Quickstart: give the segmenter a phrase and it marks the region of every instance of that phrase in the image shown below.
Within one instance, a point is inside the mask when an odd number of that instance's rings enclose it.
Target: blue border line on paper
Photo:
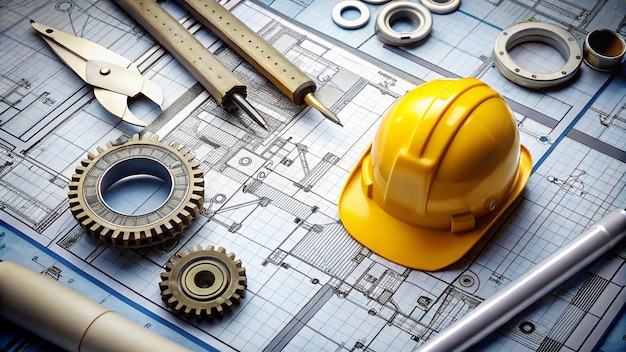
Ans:
[[[3,220],[0,220],[0,225],[6,227],[26,241],[72,270],[82,277],[114,296],[122,302],[126,304],[150,318],[155,320],[185,338],[208,351],[213,352],[219,352],[219,350],[198,338],[190,334],[178,326],[152,312],[141,305],[131,300],[113,289],[99,280],[85,272],[59,255],[15,228]]]
[[[601,94],[605,91],[609,84],[613,81],[616,76],[614,72],[605,82],[585,105],[574,119],[570,123],[560,135],[556,139],[550,146],[547,151],[543,154],[535,164],[532,169],[532,173],[535,173],[537,170],[550,155],[558,145],[567,135],[575,126]]]

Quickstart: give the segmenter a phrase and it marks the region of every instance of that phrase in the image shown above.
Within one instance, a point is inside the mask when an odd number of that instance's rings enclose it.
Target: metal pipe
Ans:
[[[428,341],[421,347],[420,352],[449,351],[461,351],[471,346],[482,339],[573,275],[581,270],[613,246],[626,237],[626,210],[620,209],[611,212],[606,215],[567,246],[559,250],[518,279],[513,281],[503,289],[483,302],[479,306]]]

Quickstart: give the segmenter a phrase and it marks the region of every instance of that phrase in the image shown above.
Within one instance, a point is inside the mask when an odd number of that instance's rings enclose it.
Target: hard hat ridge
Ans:
[[[444,237],[459,238],[473,231],[483,234],[488,226],[519,193],[527,181],[532,163],[529,152],[520,144],[516,124],[508,105],[496,91],[477,79],[433,80],[417,87],[398,100],[385,115],[371,146],[353,171],[340,198],[340,216],[350,234],[364,244],[382,248],[383,256],[388,252],[390,259],[408,266],[422,266],[422,260],[410,259],[395,259],[394,249],[401,244],[379,244],[382,240],[371,234],[373,228],[362,225],[384,223],[404,233],[403,238],[422,238],[421,242],[439,241]],[[475,239],[464,244],[463,252],[455,251],[456,260],[480,238],[478,234]],[[358,207],[366,207],[363,216],[354,211]],[[452,241],[451,246],[455,246],[460,241]],[[356,194],[356,187],[360,188],[360,195]]]

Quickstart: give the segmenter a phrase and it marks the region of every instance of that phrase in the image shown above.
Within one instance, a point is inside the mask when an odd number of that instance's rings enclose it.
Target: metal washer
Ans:
[[[455,11],[460,7],[461,0],[421,0],[420,2],[433,13],[440,14],[447,14]]]
[[[332,14],[332,18],[335,23],[339,26],[346,29],[356,29],[360,28],[364,26],[368,23],[370,15],[369,9],[363,2],[354,0],[346,0],[338,3],[333,7]],[[342,15],[343,12],[350,9],[353,9],[359,11],[360,15],[357,19],[351,20],[346,19]]]
[[[551,23],[530,21],[517,23],[503,30],[496,39],[493,51],[495,66],[507,79],[521,86],[536,89],[555,86],[562,84],[573,78],[580,67],[582,60],[582,52],[579,43],[571,33],[560,27]],[[531,41],[544,43],[557,49],[566,60],[565,65],[558,70],[548,73],[531,72],[521,67],[513,60],[509,53],[510,49],[520,44]]]
[[[395,1],[384,6],[379,12],[376,19],[376,25],[375,30],[379,40],[386,44],[400,46],[415,43],[425,38],[432,31],[433,21],[431,12],[423,5],[406,1]],[[398,32],[391,27],[391,24],[402,17],[415,23],[417,27],[414,31],[408,32]]]

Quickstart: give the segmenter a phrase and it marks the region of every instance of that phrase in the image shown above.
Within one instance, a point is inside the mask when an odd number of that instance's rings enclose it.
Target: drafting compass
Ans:
[[[132,114],[128,106],[127,99],[141,93],[161,107],[163,100],[163,93],[160,87],[153,82],[142,76],[137,66],[131,61],[112,51],[86,39],[75,36],[31,20],[32,27],[39,32],[55,53],[87,83],[94,87],[94,94],[96,98],[105,109],[117,117],[128,123],[142,127],[147,126],[142,121]]]

